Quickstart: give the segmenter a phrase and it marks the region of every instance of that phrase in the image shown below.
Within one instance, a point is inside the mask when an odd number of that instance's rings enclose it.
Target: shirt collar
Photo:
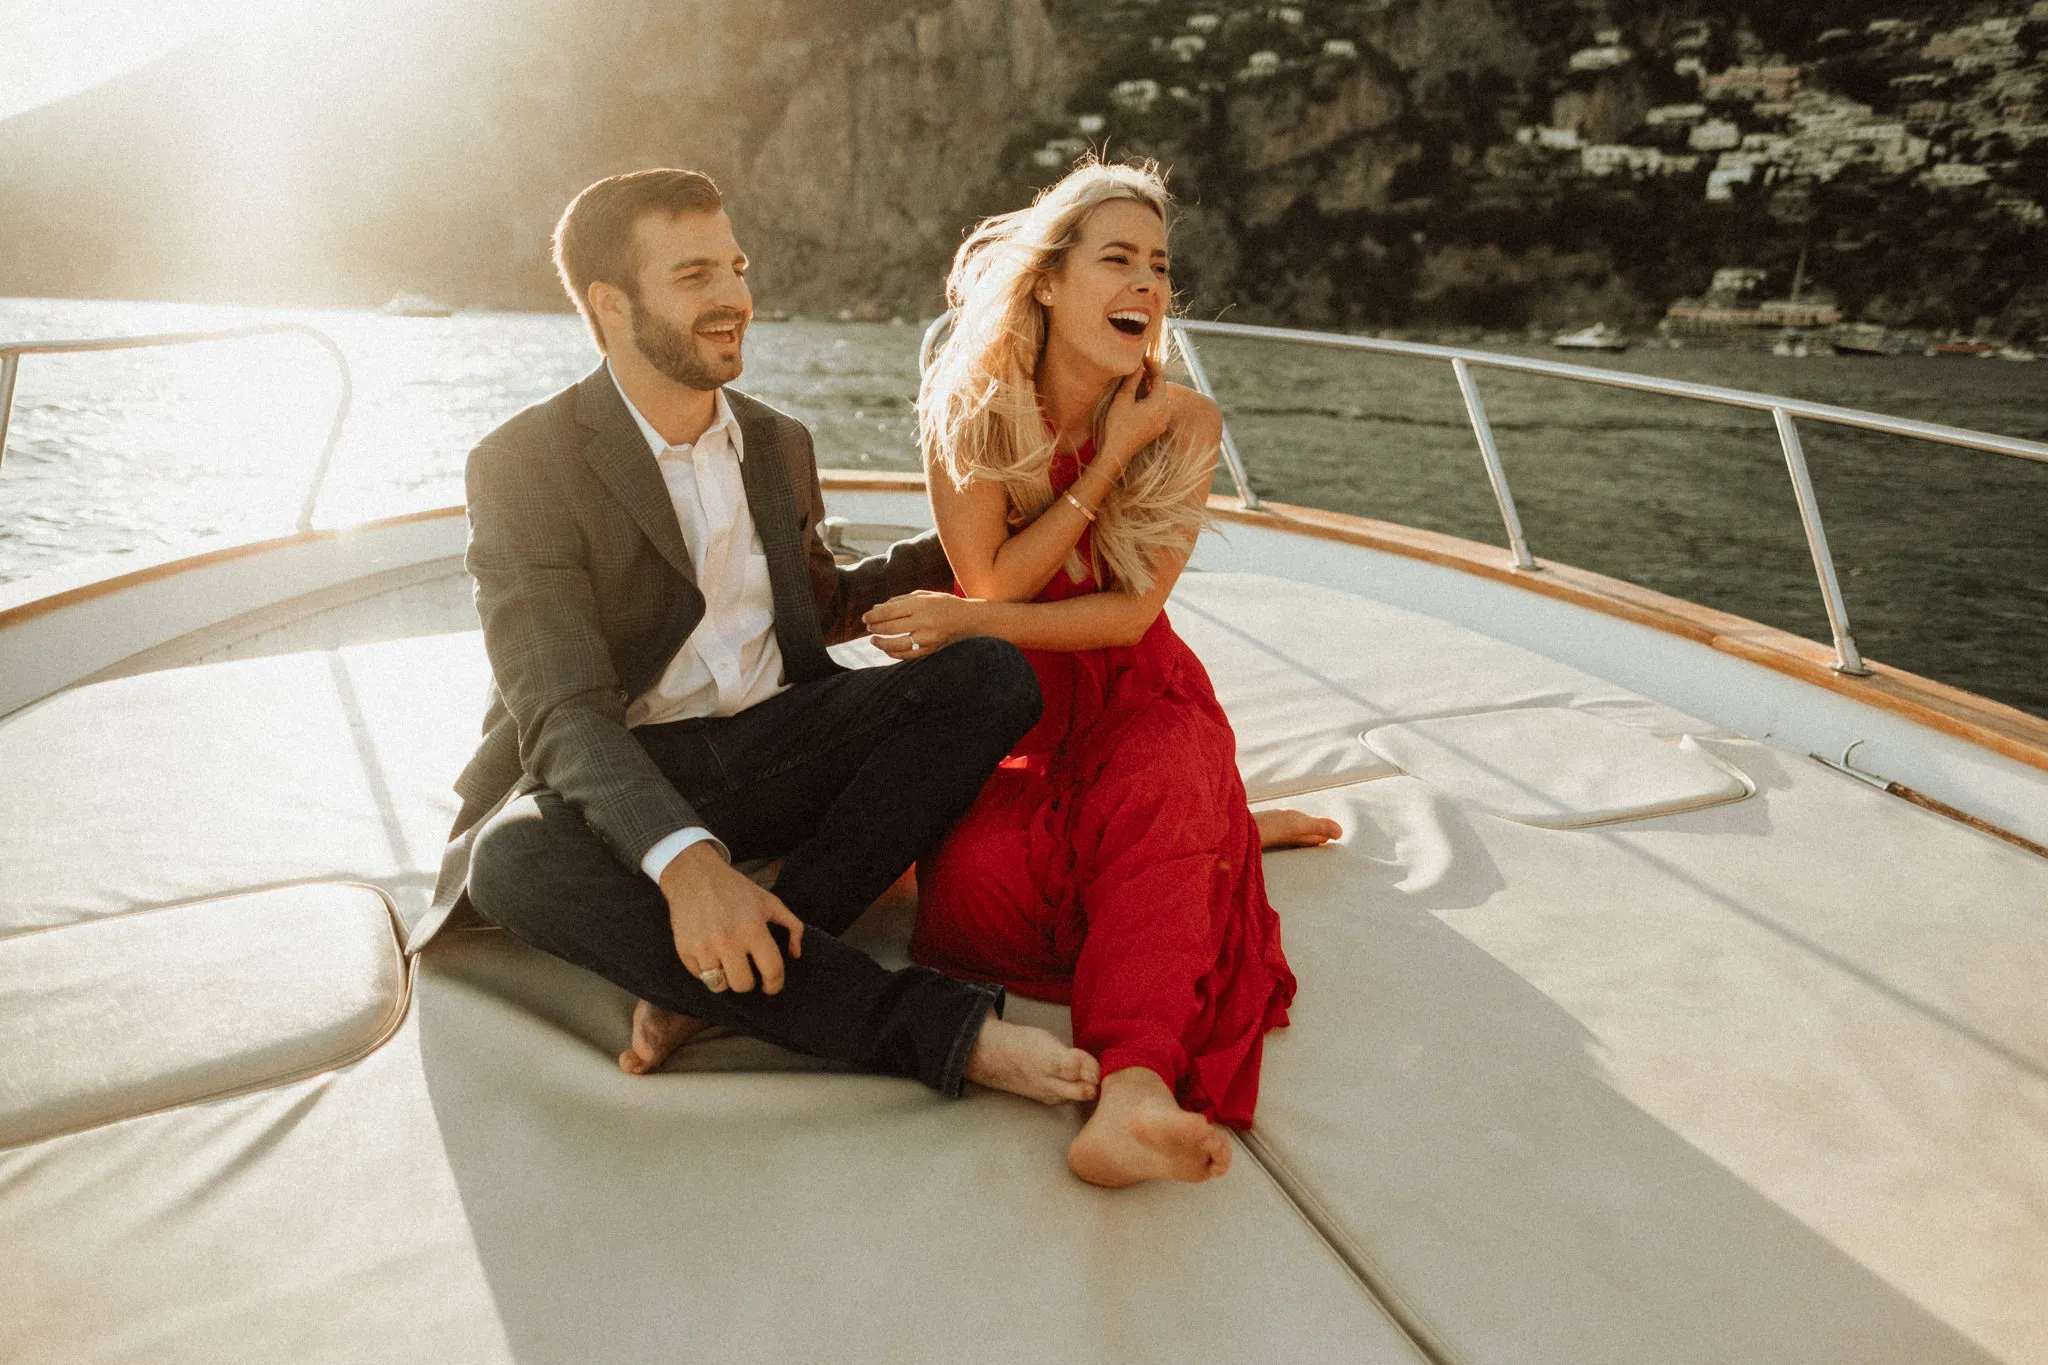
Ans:
[[[737,460],[744,460],[744,452],[741,431],[722,387],[714,392],[714,410],[711,422],[690,449],[700,446],[722,431]],[[658,459],[672,450],[686,448],[672,446],[663,438],[626,394],[608,360],[606,369],[620,397],[648,445],[651,453]]]

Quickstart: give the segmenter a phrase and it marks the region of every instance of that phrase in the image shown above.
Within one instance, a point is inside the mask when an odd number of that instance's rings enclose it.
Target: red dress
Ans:
[[[993,775],[972,808],[919,868],[920,913],[911,949],[914,959],[954,973],[996,981],[1029,996],[1071,1004],[1075,1045],[1098,1056],[1104,1074],[1135,1064],[1160,1073],[1184,1106],[1238,1129],[1252,1123],[1264,1033],[1285,1023],[1296,984],[1282,953],[1279,921],[1265,894],[1259,841],[1235,761],[1235,738],[1203,667],[1161,613],[1137,644],[1067,652],[1025,650],[1042,686],[1044,715]],[[1035,600],[1047,603],[1096,591],[1091,536],[1078,549],[1092,573],[1077,583],[1062,568]],[[1072,483],[1093,449],[1053,462],[1055,493]]]

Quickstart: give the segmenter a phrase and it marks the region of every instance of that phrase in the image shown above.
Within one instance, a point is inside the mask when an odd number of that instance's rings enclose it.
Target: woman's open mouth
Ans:
[[[1140,310],[1120,310],[1110,314],[1108,320],[1111,326],[1127,336],[1139,337],[1144,335],[1150,324],[1151,319],[1150,314]]]

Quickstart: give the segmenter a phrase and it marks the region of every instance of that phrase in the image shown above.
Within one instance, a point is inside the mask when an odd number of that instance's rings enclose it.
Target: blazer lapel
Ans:
[[[806,645],[815,648],[822,635],[811,590],[803,532],[793,490],[789,460],[771,413],[746,396],[728,387],[725,392],[741,429],[744,455],[740,465],[750,512],[767,561],[775,607],[775,631],[786,665],[795,667],[805,655]]]
[[[594,433],[582,454],[605,485],[677,572],[694,583],[694,568],[666,484],[644,438],[603,364],[578,385],[577,421]]]

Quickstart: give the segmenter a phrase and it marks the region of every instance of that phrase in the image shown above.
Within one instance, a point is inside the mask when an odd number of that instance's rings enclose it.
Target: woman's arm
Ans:
[[[1125,589],[1100,591],[1051,603],[993,600],[922,591],[895,598],[868,612],[863,620],[881,649],[897,658],[911,658],[970,635],[990,635],[1025,648],[1072,651],[1137,643],[1158,616],[1194,549],[1192,536],[1185,543],[1158,551],[1152,561],[1153,583],[1143,594]],[[1205,451],[1211,460],[1220,441],[1221,420],[1213,402],[1190,392],[1189,419],[1193,426],[1191,449]],[[1206,498],[1206,480],[1191,493],[1191,499]]]
[[[1200,398],[1189,391],[1160,381],[1151,362],[1122,381],[1105,420],[1102,448],[1068,491],[1087,511],[1059,496],[1029,525],[1013,530],[1008,523],[1008,493],[998,484],[982,479],[960,489],[940,470],[929,471],[928,484],[934,520],[954,573],[967,596],[997,602],[1027,602],[1038,594],[1065,561],[1089,525],[1089,514],[1101,505],[1132,456],[1157,437],[1188,408],[1183,395]]]

